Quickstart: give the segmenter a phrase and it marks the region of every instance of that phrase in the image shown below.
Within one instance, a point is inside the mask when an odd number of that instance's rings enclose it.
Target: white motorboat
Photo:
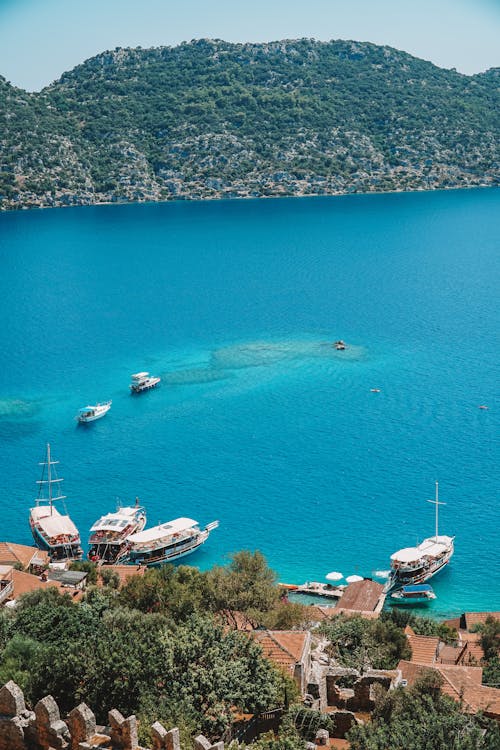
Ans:
[[[415,585],[404,586],[401,588],[394,591],[390,596],[391,603],[401,605],[408,605],[412,606],[424,604],[428,604],[432,600],[436,599],[436,595],[429,584],[421,584]]]
[[[112,400],[94,405],[89,405],[80,409],[76,418],[79,423],[88,423],[102,418],[110,409],[112,404]]]
[[[51,561],[68,561],[81,559],[83,553],[81,546],[80,536],[77,528],[67,513],[62,515],[53,504],[58,501],[64,502],[66,496],[53,493],[54,485],[58,485],[64,480],[57,477],[53,467],[59,462],[51,460],[50,444],[47,444],[46,462],[40,462],[43,467],[41,479],[36,482],[39,486],[39,492],[35,507],[30,509],[30,526],[35,543],[39,548],[48,552]],[[46,488],[47,496],[43,494]]]
[[[127,538],[127,551],[124,556],[127,563],[134,564],[139,564],[151,567],[159,566],[165,563],[173,562],[180,558],[192,553],[206,542],[211,531],[219,526],[218,520],[208,524],[205,528],[201,529],[197,521],[187,518],[178,518],[132,535]]]
[[[118,561],[126,549],[126,542],[129,536],[143,530],[146,523],[146,512],[144,507],[140,505],[137,497],[135,507],[118,507],[116,511],[103,516],[94,523],[90,530],[88,558],[92,561],[104,564],[112,564]]]
[[[149,372],[139,372],[131,376],[132,380],[130,386],[129,386],[132,393],[139,393],[144,391],[149,390],[157,386],[160,382],[162,378],[155,376],[151,376]]]
[[[423,584],[443,569],[449,563],[454,551],[454,537],[438,535],[438,506],[445,504],[438,501],[438,482],[436,482],[436,489],[435,500],[427,501],[435,505],[435,536],[425,539],[415,547],[404,548],[391,555],[391,569],[389,577],[384,589],[387,592],[407,586]]]

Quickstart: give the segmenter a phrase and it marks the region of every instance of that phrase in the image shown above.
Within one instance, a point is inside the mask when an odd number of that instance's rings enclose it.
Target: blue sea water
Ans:
[[[0,344],[1,538],[31,544],[28,518],[47,441],[60,463],[69,512],[85,537],[98,515],[138,496],[147,507],[150,525],[184,514],[205,523],[219,518],[221,526],[189,561],[205,569],[240,549],[260,549],[283,581],[322,580],[330,570],[366,575],[387,569],[390,553],[434,533],[434,508],[426,502],[440,481],[440,532],[456,536],[456,551],[449,568],[432,582],[438,597],[431,610],[438,615],[500,608],[498,497],[498,376],[500,191],[466,190],[431,193],[89,207],[0,214]],[[144,369],[162,376],[161,388],[135,398],[128,394],[129,374]],[[92,425],[78,427],[73,418],[80,406],[112,398],[110,414]],[[346,339],[348,350],[338,353],[331,345],[336,338]]]

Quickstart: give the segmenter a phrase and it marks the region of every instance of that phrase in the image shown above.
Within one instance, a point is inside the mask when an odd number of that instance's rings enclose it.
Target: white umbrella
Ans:
[[[339,572],[333,571],[326,574],[325,578],[328,580],[333,581],[337,581],[343,579],[343,574]]]
[[[385,579],[389,577],[390,571],[386,570],[377,570],[376,572],[375,570],[374,576],[378,578],[382,578]]]
[[[358,575],[352,575],[345,578],[347,579],[345,579],[348,583],[352,583],[360,581],[364,580],[363,579],[363,577]]]

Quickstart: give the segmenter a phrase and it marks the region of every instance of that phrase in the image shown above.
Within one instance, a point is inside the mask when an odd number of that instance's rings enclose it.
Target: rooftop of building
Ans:
[[[406,636],[412,651],[411,661],[420,664],[426,664],[430,665],[435,663],[438,654],[438,650],[440,641],[438,637],[431,636],[417,635],[408,625],[405,629]]]
[[[310,639],[310,635],[308,631],[279,631],[261,630],[263,631],[253,631],[252,636],[261,645],[264,656],[272,661],[280,667],[293,669],[296,664],[302,661],[308,643]]]
[[[370,579],[366,579],[350,583],[346,588],[340,601],[338,609],[347,610],[358,612],[373,612],[376,608],[382,594],[384,586],[381,584]]]
[[[436,664],[432,665],[415,663],[403,660],[397,666],[409,686],[414,685],[417,678],[427,670],[437,671],[443,679],[442,692],[457,701],[462,703],[465,709],[473,713],[481,711],[492,717],[500,718],[500,689],[486,686],[481,684],[482,676],[482,668],[475,666],[449,665]]]
[[[469,631],[478,625],[484,624],[488,618],[492,617],[496,619],[500,620],[500,612],[467,612],[462,615],[461,620],[461,625],[463,629]]]
[[[28,568],[32,563],[42,567],[46,566],[49,562],[48,553],[33,546],[22,545],[10,542],[0,542],[0,565],[10,565],[21,564],[23,568]]]

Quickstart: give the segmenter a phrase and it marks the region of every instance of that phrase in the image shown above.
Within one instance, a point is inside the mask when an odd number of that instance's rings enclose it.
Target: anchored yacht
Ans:
[[[435,505],[435,536],[424,539],[417,547],[404,548],[391,555],[391,571],[385,587],[386,592],[412,585],[423,584],[439,572],[449,563],[454,551],[454,537],[439,535],[438,530],[438,507],[445,504],[438,501],[438,482],[436,482],[435,499],[427,501]]]

